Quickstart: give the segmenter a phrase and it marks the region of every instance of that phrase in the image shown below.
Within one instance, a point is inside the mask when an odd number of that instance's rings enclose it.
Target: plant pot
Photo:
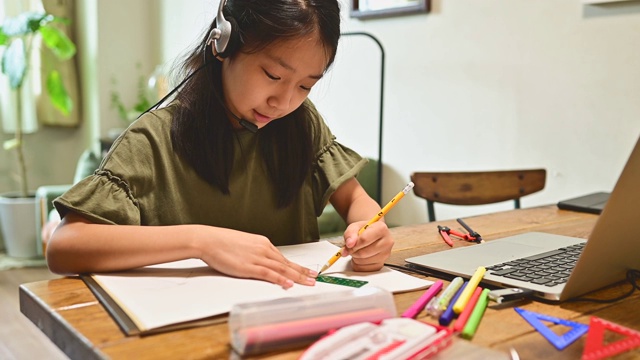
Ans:
[[[35,196],[31,195],[25,198],[15,193],[5,193],[0,195],[0,227],[7,255],[18,258],[33,258],[39,256],[37,249]]]

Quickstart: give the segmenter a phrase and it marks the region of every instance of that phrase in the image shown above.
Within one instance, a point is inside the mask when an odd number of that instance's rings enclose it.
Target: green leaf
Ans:
[[[111,96],[111,106],[116,108],[118,112],[120,119],[126,122],[128,118],[127,113],[127,111],[118,94],[112,91]]]
[[[151,105],[149,101],[145,98],[140,98],[136,104],[134,105],[133,110],[137,111],[138,112],[142,112],[148,109]]]
[[[4,141],[3,146],[4,150],[10,150],[16,148],[20,145],[20,143],[17,139],[13,138],[15,139],[11,139]]]
[[[43,20],[54,19],[52,17],[40,12],[26,12],[14,17],[5,19],[3,25],[3,30],[6,35],[10,37],[21,36],[31,33],[37,32]]]
[[[54,70],[48,74],[46,82],[47,91],[55,108],[59,110],[63,115],[68,116],[73,108],[73,103],[63,83],[59,72]]]
[[[6,34],[2,28],[1,26],[0,29],[0,46],[3,46],[7,44],[9,40],[9,38]]]
[[[74,56],[76,52],[76,48],[74,44],[67,36],[64,32],[57,28],[49,25],[45,25],[40,28],[40,32],[44,43],[60,60],[67,60]]]
[[[15,38],[5,50],[2,57],[2,72],[8,76],[11,89],[16,89],[20,88],[26,75],[27,65],[26,53],[25,49],[24,42],[21,38]]]

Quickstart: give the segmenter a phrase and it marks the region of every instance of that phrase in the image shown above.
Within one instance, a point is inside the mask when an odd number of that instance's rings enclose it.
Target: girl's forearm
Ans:
[[[49,267],[53,272],[63,274],[77,274],[87,272],[96,272],[117,271],[166,262],[200,257],[197,243],[198,235],[206,231],[202,225],[147,226],[102,225],[76,221],[69,223],[62,223],[54,233],[47,247],[47,259]]]
[[[371,198],[365,194],[365,196],[358,197],[351,205],[348,210],[346,217],[346,222],[349,224],[358,221],[368,221],[375,216],[376,216],[381,209],[379,205]],[[384,217],[379,220],[384,222]]]

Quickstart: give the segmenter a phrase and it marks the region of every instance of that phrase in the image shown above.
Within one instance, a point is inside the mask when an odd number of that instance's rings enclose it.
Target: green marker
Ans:
[[[427,313],[432,316],[437,318],[446,310],[450,303],[452,299],[458,291],[462,285],[464,281],[462,277],[455,277],[451,282],[447,288],[443,291],[441,295],[432,299],[427,306]]]
[[[461,334],[463,338],[467,339],[471,339],[475,333],[488,304],[488,294],[490,291],[490,289],[484,289],[481,294]]]

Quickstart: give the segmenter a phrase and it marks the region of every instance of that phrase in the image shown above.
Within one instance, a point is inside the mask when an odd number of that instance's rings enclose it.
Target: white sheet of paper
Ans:
[[[234,304],[286,297],[299,296],[346,290],[345,286],[318,282],[313,286],[295,285],[287,290],[265,281],[229,277],[210,269],[202,260],[190,259],[151,266],[118,273],[102,274],[94,274],[93,277],[133,320],[141,331],[145,331],[165,326],[227,313]],[[427,288],[434,282],[408,275],[385,267],[379,271],[368,273],[350,271],[350,257],[340,259],[322,275],[369,281],[365,286],[376,286],[394,293]],[[279,247],[284,256],[289,260],[317,271],[339,248],[325,240],[312,243]]]

